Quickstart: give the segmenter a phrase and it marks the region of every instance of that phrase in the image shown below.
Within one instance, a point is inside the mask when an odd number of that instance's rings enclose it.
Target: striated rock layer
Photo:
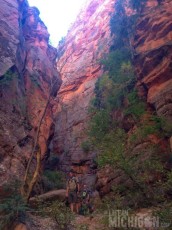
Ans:
[[[61,56],[58,61],[57,66],[62,75],[63,83],[58,95],[59,105],[56,117],[55,135],[53,141],[53,152],[60,154],[60,164],[63,170],[68,170],[71,166],[77,172],[84,175],[86,181],[90,184],[94,185],[95,177],[91,175],[95,168],[93,160],[95,156],[93,153],[84,153],[81,147],[81,143],[86,137],[86,129],[89,118],[87,111],[90,102],[93,97],[93,93],[96,80],[104,73],[99,64],[99,60],[109,49],[111,40],[109,24],[110,16],[115,1],[100,1],[92,0],[87,3],[87,5],[79,15],[64,41],[59,45],[59,52]],[[170,120],[172,116],[172,88],[171,80],[172,68],[171,64],[172,20],[172,2],[168,0],[162,1],[153,0],[147,2],[139,18],[136,28],[136,32],[132,44],[135,53],[134,62],[135,67],[138,78],[137,82],[137,86],[140,96],[147,100],[147,103],[152,106],[159,116],[163,116]],[[121,176],[121,172],[112,172],[107,167],[107,170],[98,172],[96,187],[103,194],[108,193],[111,189],[111,184],[119,184],[124,182],[125,178]],[[146,143],[141,144],[140,149],[145,148]],[[154,143],[151,137],[148,142]],[[165,139],[164,145],[168,145]]]
[[[87,127],[88,115],[88,107],[93,96],[95,83],[102,74],[102,70],[99,61],[103,56],[109,50],[111,38],[109,25],[110,15],[113,10],[115,0],[92,0],[87,2],[86,6],[80,12],[75,22],[70,29],[64,43],[59,46],[59,52],[62,54],[57,63],[57,67],[62,75],[63,83],[58,95],[59,105],[56,117],[56,133],[53,140],[54,152],[60,154],[62,167],[63,169],[67,170],[69,166],[73,165],[78,173],[90,173],[90,165],[92,165],[92,160],[95,156],[84,153],[81,147],[81,143],[85,140],[85,128]]]
[[[146,12],[140,18],[137,24],[136,29],[136,33],[134,39],[133,46],[136,52],[135,63],[136,70],[138,74],[138,83],[137,83],[140,94],[145,96],[148,103],[152,105],[155,109],[158,115],[168,118],[169,120],[172,119],[172,13],[171,15],[172,7],[172,2],[168,0],[162,1],[161,5],[157,6]]]
[[[155,113],[166,120],[169,127],[171,126],[172,112],[172,13],[172,2],[168,0],[165,1],[161,1],[161,5],[156,1],[148,1],[146,6],[140,16],[136,25],[136,29],[132,44],[135,53],[133,62],[137,75],[137,87],[140,97],[145,100]],[[132,186],[131,183],[121,170],[113,169],[108,166],[98,171],[97,176],[96,188],[102,196],[111,193],[113,185],[117,186],[122,184],[129,188]],[[133,156],[140,152],[140,159],[144,159],[149,152],[147,149],[149,145],[158,145],[158,151],[156,150],[157,154],[161,155],[165,160],[169,159],[170,151],[169,145],[172,139],[167,137],[163,138],[158,137],[156,135],[149,135],[140,142],[138,140],[131,148],[131,153]],[[156,175],[152,174],[148,180],[153,181],[157,180]],[[129,135],[135,131],[137,124],[133,128],[131,127],[128,133]],[[144,119],[149,115],[147,114]],[[137,171],[137,164],[136,166],[135,165]]]
[[[55,67],[55,61],[57,54],[57,50],[48,44],[49,36],[46,27],[39,17],[39,12],[37,8],[33,7],[29,7],[27,1],[23,0],[2,0],[0,11],[0,185],[6,182],[14,175],[22,180],[27,162],[30,156],[34,139],[49,96],[51,84],[54,82],[54,91],[52,96],[56,96],[61,83],[58,73]],[[53,104],[52,101],[49,105],[40,128],[40,133],[38,143],[41,148],[41,153],[43,157],[47,150],[46,144],[51,133],[52,119],[52,110]]]

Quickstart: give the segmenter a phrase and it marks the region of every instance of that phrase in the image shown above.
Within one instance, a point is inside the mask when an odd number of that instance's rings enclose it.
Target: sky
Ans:
[[[74,22],[77,15],[78,14],[81,7],[86,1],[87,0],[28,0],[30,6],[35,6],[39,9],[40,13],[40,17],[47,27],[50,34],[50,41],[53,46],[57,46],[62,37],[64,37],[67,33],[68,29],[69,29],[72,22]]]

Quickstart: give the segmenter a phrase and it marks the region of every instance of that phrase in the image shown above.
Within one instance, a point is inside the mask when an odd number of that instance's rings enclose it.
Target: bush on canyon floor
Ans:
[[[65,230],[69,229],[69,227],[71,223],[74,218],[74,216],[71,212],[69,208],[62,202],[56,201],[55,201],[51,203],[47,203],[44,207],[43,210],[44,214],[50,217],[57,223],[58,227],[59,230]]]
[[[165,202],[165,204],[161,205],[158,206],[156,211],[154,211],[153,215],[156,216],[160,217],[159,218],[160,227],[162,225],[163,228],[161,229],[171,229],[172,227],[171,215],[172,213],[172,205],[171,201],[169,202]]]
[[[3,190],[5,191],[5,195],[4,197],[0,199],[0,229],[2,229],[2,230],[6,228],[8,229],[12,229],[14,223],[21,222],[19,221],[24,221],[26,216],[26,211],[30,210],[27,205],[20,193],[20,184],[18,181],[14,181],[5,186],[4,186]]]

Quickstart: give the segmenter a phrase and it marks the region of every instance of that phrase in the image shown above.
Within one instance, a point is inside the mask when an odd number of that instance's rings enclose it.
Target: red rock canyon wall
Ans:
[[[51,47],[48,43],[49,35],[46,27],[39,17],[39,12],[37,8],[33,7],[29,7],[27,1],[23,0],[1,0],[0,15],[0,101],[0,184],[3,184],[14,176],[22,179],[26,165],[30,156],[34,138],[49,95],[50,85],[52,81],[56,82],[54,89],[54,97],[56,95],[61,83],[58,73],[55,67],[55,63],[57,52],[55,48]],[[41,154],[44,155],[47,149],[47,141],[50,135],[52,123],[52,114],[53,100],[49,105],[42,123],[38,142],[41,148]]]

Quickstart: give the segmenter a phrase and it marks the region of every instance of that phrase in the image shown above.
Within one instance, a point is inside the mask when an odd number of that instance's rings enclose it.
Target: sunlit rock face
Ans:
[[[60,45],[59,51],[62,55],[57,63],[57,68],[62,74],[63,83],[58,95],[59,105],[56,117],[56,135],[53,142],[54,146],[54,152],[61,154],[63,164],[65,162],[65,168],[75,163],[78,164],[85,164],[87,161],[90,166],[89,160],[93,158],[92,156],[83,152],[81,148],[81,143],[85,137],[85,129],[87,126],[89,118],[88,115],[88,107],[93,96],[95,83],[102,74],[102,70],[98,61],[103,57],[103,54],[107,53],[111,42],[109,25],[110,17],[115,1],[113,0],[90,0],[80,12],[75,22],[70,29],[66,38],[65,39],[64,44]],[[88,174],[89,166],[85,168],[76,166],[76,170],[81,173],[84,171]]]
[[[33,143],[39,124],[41,118],[48,99],[51,81],[55,82],[53,96],[56,96],[57,91],[60,87],[61,81],[55,66],[55,61],[57,53],[55,49],[48,44],[49,35],[46,27],[39,17],[39,13],[38,9],[29,7],[27,1],[7,0],[2,0],[0,11],[0,184],[4,183],[14,176],[23,179],[24,171],[30,155]],[[40,129],[40,135],[38,142],[41,148],[41,154],[44,155],[47,149],[46,145],[51,132],[50,128],[52,125],[52,113],[53,103],[50,103],[47,110]]]
[[[138,86],[140,93],[146,97],[148,103],[149,103],[154,107],[157,112],[157,114],[165,117],[171,119],[172,117],[172,45],[172,13],[171,15],[172,7],[172,2],[167,0],[165,1],[161,1],[161,5],[155,7],[148,11],[140,17],[139,21],[136,28],[136,33],[133,45],[135,49],[136,53],[135,64],[138,75]]]

